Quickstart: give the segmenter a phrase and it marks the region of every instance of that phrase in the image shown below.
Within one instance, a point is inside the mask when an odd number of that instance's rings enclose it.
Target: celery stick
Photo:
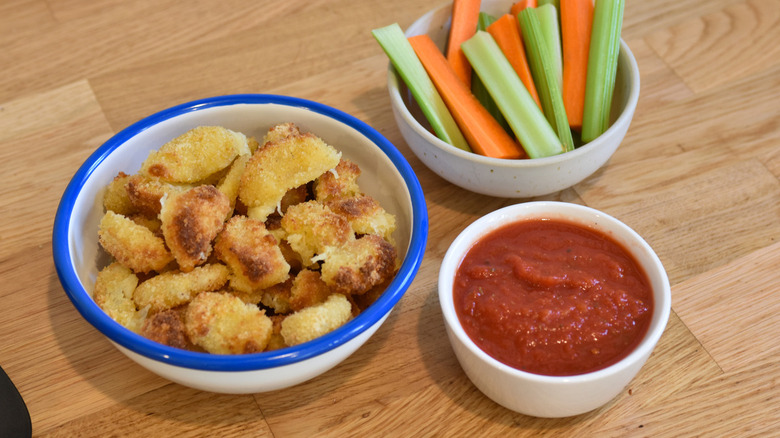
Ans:
[[[497,19],[492,15],[485,12],[480,12],[478,16],[478,21],[477,30],[484,30],[493,23]]]
[[[535,158],[556,155],[564,152],[563,146],[550,125],[491,35],[484,31],[477,31],[475,35],[461,45],[462,50],[497,104],[518,139],[529,156]]]
[[[471,89],[472,93],[480,102],[483,106],[506,131],[511,133],[511,129],[503,116],[494,100],[490,95],[487,89],[479,77],[473,70],[472,75]],[[480,12],[478,20],[477,30],[485,30],[497,19],[493,16],[484,12]]]
[[[527,8],[520,12],[519,17],[521,28],[531,70],[545,117],[557,134],[566,151],[574,150],[574,144],[563,101],[562,90],[555,76],[554,65],[543,36],[539,20],[533,8]]]
[[[561,31],[560,28],[561,23],[560,18],[560,10],[561,12],[560,4],[560,0],[537,0],[537,8],[548,4],[554,6],[556,10],[556,20],[559,31],[558,29],[559,36]],[[541,15],[540,18],[541,20]]]
[[[560,31],[557,8],[551,3],[543,5],[539,5],[535,10],[541,26],[541,30],[544,37],[544,41],[548,48],[548,52],[551,56],[556,77],[559,86],[562,90],[562,51]]]
[[[468,144],[431,80],[415,53],[399,25],[395,23],[388,26],[373,30],[372,34],[390,59],[394,67],[409,89],[437,136],[442,140],[460,149],[471,152]]]
[[[609,119],[620,47],[620,41],[624,4],[624,0],[595,0],[594,11],[585,94],[585,100],[583,110],[582,141],[587,142],[591,141],[606,131],[609,126]]]

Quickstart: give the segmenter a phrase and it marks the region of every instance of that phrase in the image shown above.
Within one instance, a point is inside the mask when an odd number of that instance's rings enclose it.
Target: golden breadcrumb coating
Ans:
[[[304,184],[295,188],[294,188],[287,191],[280,202],[280,211],[283,216],[290,206],[304,202],[308,199],[309,193],[308,184]]]
[[[143,273],[162,270],[167,264],[173,261],[173,257],[166,247],[164,241],[145,226],[137,224],[127,217],[115,213],[108,210],[100,222],[98,234],[99,241],[104,249],[123,265],[138,273]]]
[[[239,189],[239,198],[248,208],[249,216],[263,221],[278,208],[282,199],[287,191],[312,181],[338,164],[341,154],[318,137],[309,133],[286,137],[277,141],[267,143],[253,154],[246,167]]]
[[[256,305],[260,304],[263,296],[264,291],[263,289],[253,290],[248,292],[231,289],[228,289],[228,292],[240,298],[244,302],[248,304],[252,304]]]
[[[270,234],[274,236],[277,241],[284,258],[290,266],[291,272],[296,272],[303,268],[303,264],[301,256],[294,250],[286,240],[287,234],[280,224],[281,218],[276,215],[272,215],[265,223],[266,227]]]
[[[248,137],[247,139],[248,147],[250,151],[250,155],[255,153],[256,150],[261,146],[258,140],[254,137]]]
[[[217,354],[242,354],[260,352],[264,351],[269,342],[272,332],[272,321],[264,312],[254,305],[245,303],[230,293],[204,292],[195,297],[187,307],[185,314],[185,328],[190,340],[210,353]]]
[[[268,232],[262,222],[243,216],[233,216],[226,224],[224,229],[217,238],[215,245],[215,250],[219,259],[228,265],[231,271],[230,286],[239,291],[250,292],[257,289],[264,289],[287,280],[289,274],[290,266],[285,260],[275,238]]]
[[[235,206],[238,195],[240,180],[250,156],[248,155],[240,155],[231,165],[228,171],[215,187],[226,196],[229,201],[230,206],[230,210],[229,214],[231,214]]]
[[[127,217],[137,224],[143,226],[147,228],[154,233],[157,237],[162,237],[161,226],[161,221],[156,217],[151,217],[138,213],[129,216]]]
[[[189,131],[163,145],[159,150],[151,152],[142,165],[140,174],[156,177],[168,182],[189,183],[197,182],[227,167],[237,156],[250,154],[246,136],[241,133],[232,131],[223,127],[211,126],[200,126]]]
[[[268,344],[265,351],[271,351],[280,349],[288,346],[281,335],[281,326],[282,322],[286,317],[286,315],[274,315],[269,317],[272,321],[272,334]]]
[[[136,208],[133,204],[125,187],[130,178],[130,176],[120,171],[119,173],[106,188],[103,199],[103,204],[106,211],[112,211],[118,214],[128,216],[136,212]]]
[[[268,344],[265,351],[271,351],[278,350],[289,346],[284,342],[284,338],[278,333],[273,333],[271,336]]]
[[[320,176],[316,181],[314,187],[316,199],[330,208],[333,212],[346,217],[356,234],[378,234],[388,241],[393,242],[392,234],[396,227],[394,216],[386,212],[375,199],[361,192],[357,180],[361,173],[360,168],[355,163],[343,158],[335,169]]]
[[[345,296],[340,294],[331,294],[324,303],[305,308],[286,317],[282,322],[281,334],[286,344],[292,346],[300,344],[314,339],[332,331],[343,325],[352,318],[352,306]]]
[[[291,268],[291,272],[297,272],[301,270],[304,266],[303,260],[298,252],[295,251],[286,240],[280,240],[279,245],[280,249],[285,259]]]
[[[354,197],[338,198],[330,200],[326,204],[333,212],[343,216],[348,220],[356,234],[375,234],[380,236],[389,242],[394,242],[392,235],[396,227],[395,216],[386,212],[376,200],[370,196],[366,195],[359,195]]]
[[[267,231],[280,243],[286,238],[287,234],[281,226],[281,217],[277,214],[272,214],[267,220],[263,222],[265,226]]]
[[[185,349],[191,349],[192,345],[187,337],[184,325],[183,308],[175,308],[162,311],[149,316],[144,322],[140,332],[141,335],[153,341],[176,348]]]
[[[321,270],[322,279],[336,292],[347,294],[362,294],[393,276],[395,272],[397,255],[395,247],[377,235],[366,235],[340,247],[327,251]]]
[[[149,306],[152,313],[176,307],[190,302],[194,296],[201,292],[218,290],[228,282],[229,270],[222,264],[210,264],[195,268],[189,272],[170,271],[162,273],[146,280],[137,286],[133,295],[133,299],[139,308]]]
[[[290,122],[282,123],[273,126],[268,130],[264,136],[263,141],[264,146],[266,143],[279,141],[289,137],[301,135],[301,132],[298,126]]]
[[[95,303],[113,319],[125,327],[135,332],[139,332],[146,315],[146,309],[138,311],[132,297],[134,291],[138,283],[138,279],[132,271],[118,263],[114,262],[104,268],[98,273],[93,296]]]
[[[324,173],[315,181],[314,190],[316,200],[324,203],[329,200],[337,198],[349,197],[361,194],[357,179],[361,173],[360,168],[353,162],[347,159],[342,158],[339,163],[332,171]]]
[[[289,300],[289,307],[294,311],[298,311],[302,309],[325,301],[330,294],[331,296],[331,290],[322,279],[319,272],[304,269],[295,276],[292,283]]]
[[[283,314],[291,312],[290,303],[291,291],[293,282],[293,278],[289,278],[284,282],[280,283],[263,290],[260,302],[263,306],[272,309],[275,314]]]
[[[165,196],[183,192],[190,189],[195,186],[187,185],[179,185],[167,183],[159,179],[142,175],[136,174],[129,177],[125,187],[130,201],[136,210],[145,215],[151,217],[155,217],[160,213],[161,207],[161,199]]]
[[[349,295],[354,300],[353,302],[359,311],[363,311],[376,301],[384,292],[394,277],[391,276],[385,281],[373,287],[363,294],[357,295]]]
[[[329,247],[340,246],[354,238],[354,234],[350,225],[344,217],[334,213],[327,207],[316,201],[308,201],[290,207],[282,219],[281,224],[287,235],[286,240],[290,245],[300,256],[305,266],[311,266],[317,262],[312,257],[323,252]]]
[[[216,172],[201,180],[187,184],[193,186],[208,185],[212,185],[216,187],[219,182],[227,175],[233,163],[224,168]],[[247,155],[238,155],[240,156],[249,157],[248,153]],[[235,162],[235,160],[232,161]]]
[[[212,242],[223,227],[230,209],[229,199],[212,185],[201,185],[180,194],[170,195],[163,200],[163,205],[160,216],[165,241],[176,260],[181,270],[186,272],[205,262],[212,250]]]

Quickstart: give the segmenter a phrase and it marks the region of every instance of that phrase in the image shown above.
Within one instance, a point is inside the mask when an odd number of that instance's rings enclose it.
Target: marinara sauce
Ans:
[[[626,356],[638,345],[648,329],[653,307],[652,291],[647,276],[630,254],[619,244],[605,234],[561,220],[532,219],[506,225],[481,238],[467,253],[457,270],[454,285],[454,304],[459,319],[468,336],[490,356],[516,369],[538,374],[560,376],[581,374],[605,368]]]

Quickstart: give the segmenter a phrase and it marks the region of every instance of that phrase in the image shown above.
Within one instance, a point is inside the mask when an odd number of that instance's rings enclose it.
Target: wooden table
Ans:
[[[489,198],[464,191],[434,175],[410,152],[393,120],[385,85],[387,60],[369,30],[397,21],[404,28],[441,0],[180,1],[176,0],[4,0],[0,5],[0,311],[0,364],[18,387],[30,410],[35,436],[449,436],[751,436],[777,435],[780,422],[780,70],[780,0],[627,0],[622,35],[637,56],[643,84],[639,104],[627,137],[613,158],[592,177],[570,189],[542,198],[588,205],[618,217],[643,235],[663,260],[672,283],[673,311],[664,336],[642,371],[620,396],[594,412],[567,419],[535,419],[507,411],[481,394],[464,375],[446,339],[436,291],[438,267],[446,249],[463,227],[487,212],[522,200]],[[126,358],[76,312],[58,282],[51,255],[51,228],[59,198],[73,172],[96,147],[133,121],[174,104],[215,95],[253,92],[286,94],[318,101],[346,111],[371,124],[396,144],[418,174],[428,202],[430,234],[424,261],[411,288],[376,335],[354,355],[323,376],[288,390],[252,395],[220,395],[193,390],[157,377]]]

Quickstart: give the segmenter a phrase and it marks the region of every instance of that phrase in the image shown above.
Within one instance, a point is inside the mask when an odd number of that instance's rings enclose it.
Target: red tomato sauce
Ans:
[[[648,329],[653,307],[653,298],[648,278],[640,266],[622,246],[606,235],[565,221],[538,219],[509,224],[489,233],[471,247],[456,271],[453,295],[457,315],[467,334],[485,353],[514,368],[537,374],[562,376],[580,374],[599,370],[617,362],[629,354],[639,343]]]

